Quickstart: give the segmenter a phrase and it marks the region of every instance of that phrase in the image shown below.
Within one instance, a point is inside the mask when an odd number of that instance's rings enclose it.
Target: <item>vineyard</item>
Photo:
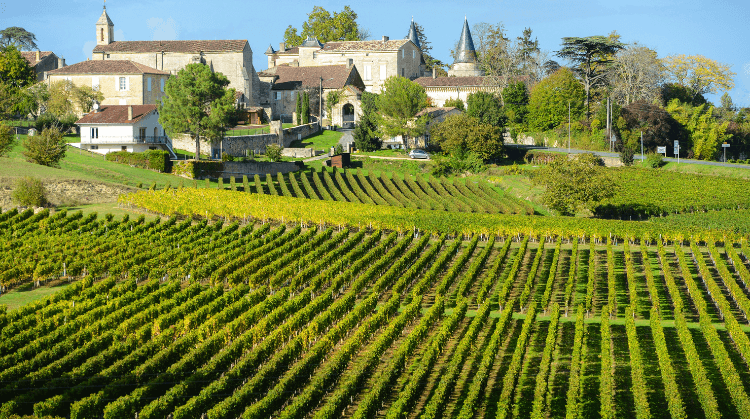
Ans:
[[[358,170],[338,170],[334,168],[331,173],[327,170],[271,175],[255,175],[252,184],[248,178],[243,179],[243,190],[254,193],[340,202],[347,202],[417,209],[458,212],[525,214],[534,214],[533,208],[528,204],[512,196],[500,193],[484,181],[466,181],[462,179],[454,179],[450,180],[406,175],[402,177],[396,174],[363,174]]]
[[[0,279],[4,288],[30,281],[72,281],[71,285],[47,299],[10,312],[0,311],[0,417],[27,415],[80,418],[251,418],[354,417],[358,418],[587,417],[687,418],[750,417],[750,328],[750,249],[746,242],[668,242],[649,237],[605,238],[527,230],[527,234],[435,235],[391,232],[368,227],[348,229],[329,224],[249,222],[218,218],[152,220],[72,215],[12,211],[0,214]],[[163,199],[179,190],[142,194]]]
[[[746,192],[750,187],[750,181],[741,179],[634,168],[621,168],[612,171],[616,184],[620,185],[614,197],[602,203],[595,211],[598,216],[607,218],[640,219],[670,214],[702,212],[716,210],[727,210],[750,209],[750,200]]]

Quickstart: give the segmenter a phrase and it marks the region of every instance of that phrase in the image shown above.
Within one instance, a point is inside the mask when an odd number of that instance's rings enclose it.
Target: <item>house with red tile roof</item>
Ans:
[[[195,63],[202,63],[209,66],[213,71],[224,74],[230,81],[229,87],[243,93],[246,100],[245,106],[256,106],[259,100],[258,91],[259,80],[252,63],[252,51],[247,40],[183,40],[161,41],[118,41],[114,39],[114,24],[108,15],[105,7],[102,14],[96,24],[96,46],[92,52],[92,60],[126,60],[166,72],[174,75],[188,64]]]
[[[22,51],[20,52],[22,56],[35,71],[37,75],[37,80],[42,82],[45,78],[45,72],[65,67],[65,58],[59,58],[51,51],[38,51]]]
[[[158,121],[159,116],[157,106],[152,104],[144,105],[108,105],[96,106],[93,112],[87,114],[77,121],[76,125],[80,128],[81,142],[73,145],[83,149],[102,154],[117,151],[140,152],[159,149],[169,151],[174,158],[171,141]]]

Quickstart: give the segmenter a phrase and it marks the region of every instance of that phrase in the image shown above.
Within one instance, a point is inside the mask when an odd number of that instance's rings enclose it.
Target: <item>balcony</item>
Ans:
[[[170,144],[171,142],[167,136],[100,136],[97,138],[81,138],[81,143],[84,144],[160,144]]]

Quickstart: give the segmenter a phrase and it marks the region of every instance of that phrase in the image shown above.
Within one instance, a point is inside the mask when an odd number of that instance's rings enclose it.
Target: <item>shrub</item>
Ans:
[[[106,160],[141,168],[149,169],[167,173],[171,171],[171,163],[168,151],[158,150],[150,150],[140,153],[133,153],[125,151],[112,152],[105,155]]]
[[[22,206],[31,206],[40,207],[45,206],[48,202],[46,196],[46,191],[40,179],[29,177],[25,177],[20,179],[16,182],[16,186],[11,195],[13,201]]]
[[[344,153],[344,150],[342,145],[341,144],[337,144],[334,149],[335,150],[335,154],[340,154]]]
[[[35,122],[35,128],[40,132],[46,129],[55,128],[64,133],[68,132],[75,124],[77,120],[76,115],[66,115],[59,119],[55,116],[49,113],[45,113],[38,117]]]
[[[644,164],[646,167],[653,168],[658,168],[664,165],[663,157],[661,154],[653,153],[649,153],[646,157]]]
[[[282,156],[282,152],[283,148],[280,146],[275,144],[271,144],[266,146],[266,155],[269,160],[273,162],[277,162],[281,160]]]
[[[23,154],[29,162],[52,167],[59,167],[59,161],[65,156],[67,145],[61,132],[55,128],[46,128],[39,135],[33,136],[28,136],[24,142],[23,145],[26,150]]]
[[[436,176],[447,176],[456,173],[466,173],[464,172],[477,173],[483,171],[486,167],[484,164],[483,159],[476,153],[472,152],[468,152],[461,155],[448,155],[443,157],[439,156],[434,156],[435,164],[432,170],[432,174]]]
[[[626,166],[632,166],[634,161],[634,151],[633,149],[629,147],[624,147],[620,153],[620,161]]]
[[[226,162],[227,161],[233,161],[235,160],[234,156],[227,154],[229,153],[223,152],[221,158],[222,156],[222,161]]]
[[[15,136],[11,127],[0,123],[0,157],[6,155],[15,145]]]

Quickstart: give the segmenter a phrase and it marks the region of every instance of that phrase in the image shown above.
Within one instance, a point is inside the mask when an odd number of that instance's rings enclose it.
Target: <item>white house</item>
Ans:
[[[157,105],[103,105],[75,122],[80,127],[81,137],[81,143],[75,144],[80,148],[103,154],[116,151],[141,152],[158,149],[169,151],[171,155],[175,157],[170,140],[158,120],[158,114]]]

